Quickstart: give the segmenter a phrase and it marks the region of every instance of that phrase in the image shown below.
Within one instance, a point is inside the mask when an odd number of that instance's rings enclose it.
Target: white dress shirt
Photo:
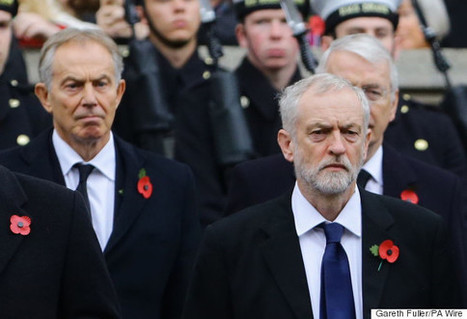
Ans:
[[[92,222],[93,226],[102,250],[105,248],[113,228],[115,196],[116,157],[113,135],[111,134],[109,140],[102,150],[89,162],[85,162],[78,153],[67,144],[54,129],[52,140],[66,185],[69,189],[76,190],[79,182],[79,174],[78,169],[73,167],[76,163],[91,164],[95,167],[87,179],[87,190],[90,203]]]
[[[326,239],[323,228],[317,226],[324,222],[328,222],[308,201],[303,195],[295,183],[291,201],[296,230],[298,236],[304,264],[314,318],[319,318],[320,308],[321,266],[326,244]],[[346,252],[349,262],[356,314],[356,319],[363,319],[362,274],[362,254],[361,223],[361,203],[360,196],[357,186],[356,190],[335,221],[345,227],[341,242],[342,246]]]
[[[365,190],[378,194],[383,195],[383,188],[384,184],[383,177],[383,149],[381,145],[373,156],[363,165],[362,169],[364,169],[371,174],[371,177],[366,185]]]

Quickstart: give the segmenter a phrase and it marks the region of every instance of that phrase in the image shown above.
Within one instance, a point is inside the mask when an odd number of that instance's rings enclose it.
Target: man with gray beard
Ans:
[[[385,142],[385,132],[397,109],[398,92],[397,69],[389,54],[375,37],[364,34],[355,34],[333,41],[330,47],[321,57],[317,72],[328,72],[342,77],[363,89],[371,105],[369,127],[372,132],[368,147],[367,156],[358,179],[361,187],[368,191],[405,200],[426,208],[442,216],[448,226],[452,254],[456,257],[457,274],[463,288],[463,305],[467,307],[467,244],[465,235],[467,231],[465,209],[462,205],[461,180],[452,173],[401,154]],[[232,171],[232,180],[226,212],[230,214],[243,208],[274,198],[291,189],[295,183],[294,166],[281,155],[246,162],[239,165]]]
[[[297,177],[293,191],[271,201],[251,207],[219,221],[206,229],[195,267],[184,310],[184,319],[239,318],[245,319],[272,318],[357,318],[370,318],[370,308],[454,308],[460,305],[457,284],[454,279],[452,265],[446,246],[446,235],[441,217],[426,209],[400,200],[370,193],[356,187],[356,177],[366,155],[371,138],[369,104],[363,91],[338,76],[322,73],[300,81],[285,90],[279,102],[283,126],[278,135],[278,141],[285,158],[294,164]]]

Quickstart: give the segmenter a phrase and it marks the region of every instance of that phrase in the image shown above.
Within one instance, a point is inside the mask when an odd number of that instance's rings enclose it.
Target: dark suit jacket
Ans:
[[[221,318],[263,319],[313,318],[306,277],[290,204],[290,193],[279,198],[247,209],[222,220],[207,228],[195,267],[194,276],[190,286],[184,312],[184,319],[214,319]],[[369,318],[371,308],[446,308],[459,307],[457,290],[446,245],[445,234],[441,217],[423,208],[395,199],[362,191],[362,262],[364,318]],[[379,272],[378,267],[381,260],[371,254],[369,248],[390,238],[400,249],[399,259],[393,264],[384,262]]]
[[[456,267],[459,277],[462,278],[464,302],[467,307],[467,224],[467,216],[462,201],[461,183],[459,178],[451,173],[436,167],[398,153],[388,145],[383,145],[383,171],[384,187],[383,194],[391,197],[400,198],[403,191],[409,189],[414,191],[419,197],[418,205],[425,207],[441,215],[447,223],[453,251],[458,260]],[[229,192],[226,214],[230,214],[246,207],[277,197],[293,188],[295,181],[293,164],[286,161],[281,154],[251,161],[239,165],[232,171],[232,182]]]
[[[199,241],[198,219],[194,209],[194,183],[189,169],[185,166],[136,148],[114,136],[117,154],[116,201],[113,231],[104,252],[108,268],[120,299],[124,318],[176,318],[180,315],[181,307],[189,277],[195,250]],[[12,150],[0,155],[0,162],[13,170],[65,184],[52,143],[51,131],[43,134],[24,147]],[[137,192],[138,174],[143,167],[153,183],[153,194],[148,200]]]
[[[14,174],[0,165],[0,179],[2,183],[0,187],[0,318],[22,319],[31,318],[43,319],[64,318],[120,318],[118,301],[95,235],[88,218],[84,202],[80,195],[56,184],[19,174]],[[31,220],[29,235],[14,234],[10,229],[10,219],[11,215],[28,216]]]

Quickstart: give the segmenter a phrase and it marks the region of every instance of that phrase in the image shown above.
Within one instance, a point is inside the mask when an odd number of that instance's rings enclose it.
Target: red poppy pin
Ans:
[[[138,192],[146,199],[150,198],[151,195],[153,190],[153,186],[150,180],[149,176],[146,175],[146,172],[144,168],[139,171],[139,180],[137,186]]]
[[[402,191],[400,196],[402,200],[410,202],[414,204],[418,204],[419,200],[419,198],[417,194],[412,190],[411,189],[407,189],[407,190]]]
[[[23,216],[13,215],[10,218],[10,222],[11,222],[10,226],[10,230],[15,234],[28,235],[31,231],[30,227],[31,223],[31,219],[27,216]]]
[[[399,255],[399,247],[395,245],[394,244],[392,240],[385,240],[379,246],[374,244],[371,248],[370,246],[370,251],[375,257],[379,257],[382,259],[378,269],[379,272],[383,261],[386,260],[390,263],[393,263],[398,259]]]

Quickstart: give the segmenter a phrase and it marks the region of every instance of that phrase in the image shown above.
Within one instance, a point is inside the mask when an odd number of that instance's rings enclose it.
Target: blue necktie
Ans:
[[[350,271],[347,256],[340,242],[344,230],[343,226],[337,223],[329,223],[323,225],[326,237],[326,245],[325,252],[323,256],[321,272],[321,286],[320,319],[355,319],[355,309],[351,281]]]

